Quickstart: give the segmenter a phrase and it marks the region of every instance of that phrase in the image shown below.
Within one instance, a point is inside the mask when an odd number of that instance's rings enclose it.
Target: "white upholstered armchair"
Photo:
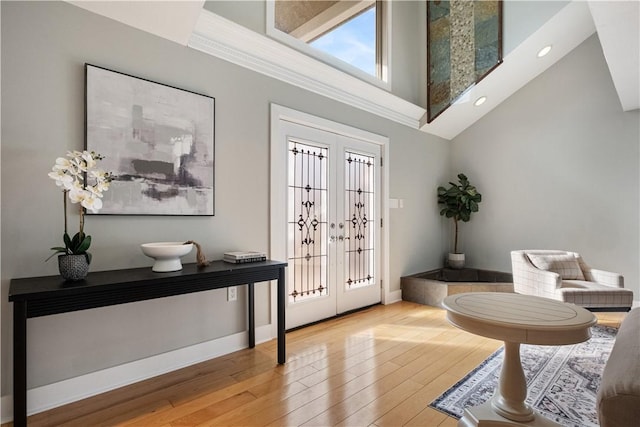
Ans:
[[[633,302],[633,291],[624,288],[624,279],[622,275],[615,273],[594,269],[587,265],[578,253],[558,250],[520,250],[511,252],[514,292],[545,297],[579,305],[592,310],[609,311],[629,311]]]

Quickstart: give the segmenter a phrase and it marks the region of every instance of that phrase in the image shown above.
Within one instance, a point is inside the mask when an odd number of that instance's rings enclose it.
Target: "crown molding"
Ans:
[[[203,9],[200,15],[193,33],[187,45],[192,48],[260,73],[351,106],[416,129],[420,129],[420,121],[426,110],[378,87],[345,73],[267,37]]]

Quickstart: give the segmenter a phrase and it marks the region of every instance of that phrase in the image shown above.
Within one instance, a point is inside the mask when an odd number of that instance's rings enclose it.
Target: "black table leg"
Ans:
[[[40,278],[12,279],[9,291],[9,301],[13,303],[13,405],[14,427],[26,427],[27,423],[27,315],[35,317],[152,299],[231,286],[239,286],[248,282],[248,295],[249,347],[255,347],[255,303],[254,282],[277,280],[277,314],[278,364],[284,364],[286,359],[285,346],[285,309],[287,298],[287,291],[285,287],[285,268],[287,264],[270,261],[243,266],[230,266],[218,260],[208,269],[199,273],[202,277],[192,278],[189,272],[175,274],[189,277],[177,291],[173,286],[174,276],[161,277],[141,272],[148,269],[130,269],[132,284],[147,282],[152,279],[155,286],[145,287],[144,293],[132,293],[130,296],[117,290],[121,283],[111,281],[112,272],[91,273],[85,281],[90,282],[95,279],[95,288],[98,292],[87,292],[85,297],[84,285],[79,287],[78,294],[74,293],[73,298],[67,299],[66,289],[60,288],[60,279],[58,275]],[[44,291],[52,293],[45,301],[37,295]],[[36,307],[28,305],[30,301],[37,301]],[[120,275],[116,274],[113,278],[119,280]]]
[[[248,295],[248,320],[249,344],[249,348],[255,348],[255,302],[254,287],[254,283],[247,283]]]
[[[21,302],[15,301],[13,309],[13,393],[13,414],[15,427],[26,427],[27,423],[27,389],[26,376],[27,372],[26,359],[27,344],[26,340],[27,326],[27,311],[26,302]]]
[[[279,269],[279,273],[277,287],[277,314],[278,318],[277,323],[277,335],[278,353],[277,358],[279,364],[284,364],[286,360],[285,335],[285,310],[286,306],[285,269],[283,267]]]

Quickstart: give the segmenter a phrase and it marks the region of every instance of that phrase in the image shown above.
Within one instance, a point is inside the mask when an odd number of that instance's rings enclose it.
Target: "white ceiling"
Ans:
[[[504,59],[503,63],[477,85],[471,88],[461,100],[449,108],[430,124],[422,124],[420,130],[448,139],[453,138],[576,47],[597,30],[610,71],[624,111],[640,108],[640,0],[624,0],[614,2],[606,1],[574,1],[566,6],[526,40],[510,52]],[[202,13],[208,13],[203,7],[204,1],[187,0],[175,1],[94,1],[82,0],[68,2],[75,5],[142,30],[187,46]],[[540,60],[536,56],[538,50],[549,44],[554,45],[551,53]],[[487,96],[487,102],[480,107],[474,107],[472,102],[482,95]]]

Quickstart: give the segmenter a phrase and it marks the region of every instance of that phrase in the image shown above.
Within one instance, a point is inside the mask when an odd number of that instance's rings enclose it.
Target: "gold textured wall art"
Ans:
[[[428,0],[427,5],[427,79],[428,85],[427,98],[427,121],[431,122],[468,89],[483,78],[502,62],[502,1],[482,0]]]

